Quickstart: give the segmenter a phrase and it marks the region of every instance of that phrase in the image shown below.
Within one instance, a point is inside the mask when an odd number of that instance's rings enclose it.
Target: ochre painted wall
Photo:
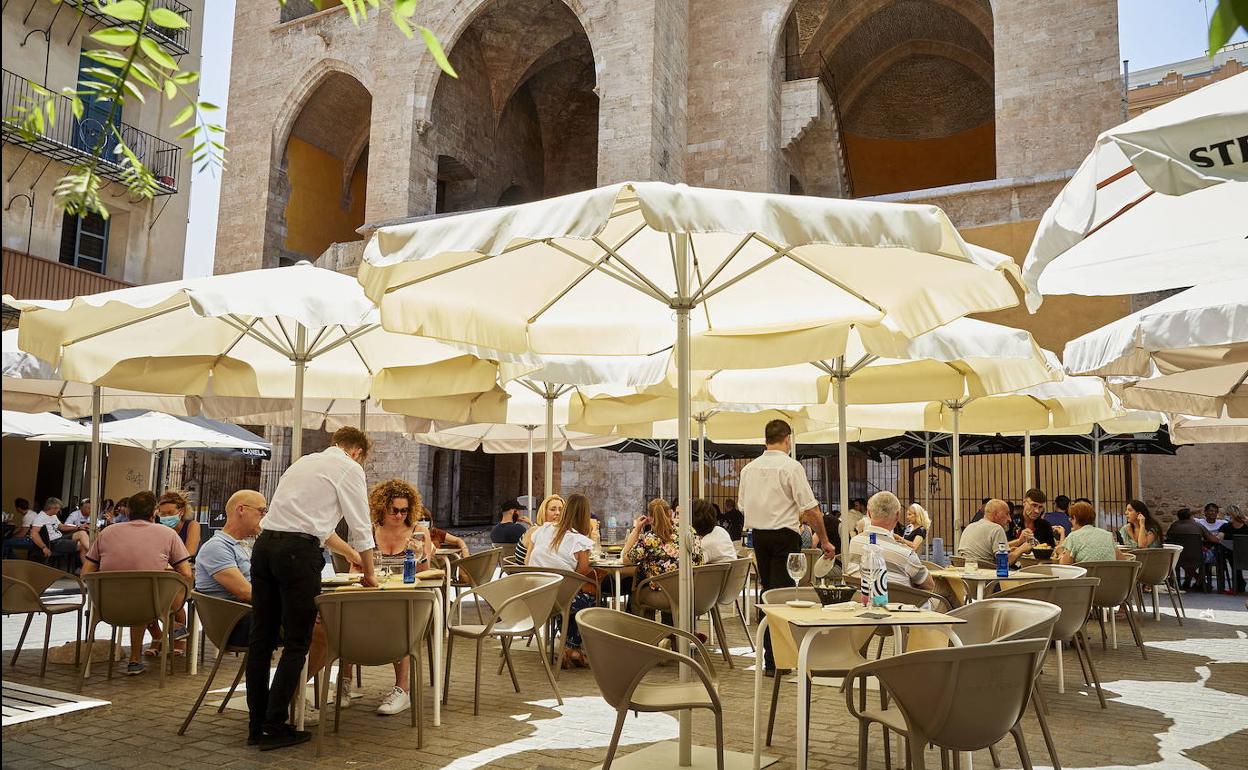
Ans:
[[[34,505],[36,475],[41,444],[16,437],[5,437],[3,441],[3,455],[2,496],[1,501],[4,512],[14,513],[13,500],[17,497],[24,497]]]
[[[291,137],[287,146],[287,173],[291,191],[285,214],[287,229],[285,247],[315,260],[332,243],[360,240],[355,231],[364,221],[367,174],[363,167],[357,168],[351,180],[349,207],[345,208],[342,194],[343,162],[338,158],[296,137]]]
[[[943,138],[905,141],[865,137],[846,133],[844,137],[852,175],[854,196],[860,197],[923,189],[995,178],[995,124],[990,121],[977,127]]]
[[[151,458],[149,453],[137,448],[116,446],[108,447],[108,458],[106,466],[106,477],[104,481],[104,497],[117,500],[145,489],[151,489],[151,483],[149,479]]]

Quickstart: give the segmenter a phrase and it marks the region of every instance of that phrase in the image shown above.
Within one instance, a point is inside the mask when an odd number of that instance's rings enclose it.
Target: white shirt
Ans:
[[[803,466],[783,451],[769,449],[741,469],[739,476],[739,505],[744,513],[746,528],[768,530],[789,529],[800,533],[799,517],[802,512],[817,506],[817,501],[807,479]]]
[[[528,565],[532,566],[575,571],[577,566],[577,554],[593,550],[593,541],[587,536],[572,530],[566,532],[557,549],[551,548],[557,529],[554,525],[542,525],[532,535],[532,547],[528,559]]]
[[[1219,518],[1212,522],[1207,521],[1202,515],[1200,518],[1196,519],[1201,526],[1211,533],[1217,533],[1222,525],[1226,523],[1224,519]]]
[[[349,530],[348,543],[358,551],[372,550],[375,546],[367,499],[368,494],[363,467],[338,447],[332,446],[321,452],[307,455],[294,462],[281,477],[262,525],[265,530],[302,533],[316,536],[322,544],[333,533],[340,519],[345,519]]]
[[[59,529],[61,522],[57,516],[42,511],[35,515],[30,525],[32,530],[37,530],[42,527],[47,526],[46,532],[40,533],[42,537],[46,537],[49,544],[58,540],[62,537],[63,533]]]
[[[89,522],[89,516],[82,513],[81,509],[76,509],[68,515],[65,524],[72,526],[86,526]]]
[[[845,575],[849,577],[860,577],[861,561],[872,534],[876,535],[876,544],[883,554],[890,580],[916,586],[925,582],[930,577],[927,569],[914,551],[907,546],[896,541],[891,530],[868,524],[865,532],[854,536],[845,557]]]
[[[736,549],[727,531],[721,527],[716,526],[705,536],[700,539],[703,551],[705,564],[735,560],[737,556]]]

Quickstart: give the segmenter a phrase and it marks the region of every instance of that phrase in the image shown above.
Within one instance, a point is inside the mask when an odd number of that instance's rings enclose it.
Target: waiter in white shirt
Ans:
[[[343,427],[334,434],[329,449],[297,459],[281,477],[251,555],[251,571],[253,618],[246,672],[247,703],[250,715],[248,743],[267,751],[308,741],[310,732],[296,730],[288,722],[289,707],[298,687],[303,685],[302,671],[317,616],[315,598],[320,592],[324,557],[321,549],[341,519],[346,519],[350,545],[360,554],[365,586],[376,586],[373,563],[374,544],[363,463],[371,445],[367,435],[353,427]],[[272,655],[280,641],[284,648],[271,682],[269,678]]]
[[[753,530],[753,546],[755,559],[763,591],[793,584],[787,573],[786,561],[789,554],[801,552],[801,525],[806,522],[818,536],[821,548],[828,559],[834,558],[836,552],[826,533],[821,510],[808,482],[803,466],[789,455],[792,443],[792,430],[787,422],[776,418],[765,426],[766,451],[743,468],[739,475],[739,500],[744,513],[745,528]],[[774,675],[775,667],[769,633],[765,638],[765,668],[768,676]]]

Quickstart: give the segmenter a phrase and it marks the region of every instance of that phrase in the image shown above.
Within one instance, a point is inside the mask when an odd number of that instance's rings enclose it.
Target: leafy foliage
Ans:
[[[1248,28],[1248,0],[1221,0],[1210,19],[1209,32],[1209,53],[1211,57],[1224,47],[1233,35],[1239,30]]]
[[[198,80],[200,72],[182,69],[163,41],[170,31],[188,28],[188,22],[172,10],[156,6],[156,0],[80,0],[110,20],[88,37],[102,47],[84,51],[84,56],[96,65],[84,69],[76,87],[66,87],[58,94],[32,83],[34,94],[15,107],[15,115],[5,117],[29,140],[46,133],[64,116],[57,113],[58,99],[66,98],[74,119],[82,119],[86,100],[111,105],[86,160],[71,166],[54,188],[58,204],[71,214],[96,213],[105,218],[110,214],[100,195],[104,181],[98,172],[101,160],[120,167],[123,184],[134,199],[152,198],[158,190],[158,179],[132,148],[121,128],[120,109],[130,99],[144,104],[151,98],[183,103],[169,125],[173,128],[185,126],[177,136],[179,140],[192,139],[191,161],[198,170],[225,166],[225,128],[212,117],[221,110],[217,105],[197,99],[188,88]],[[395,26],[410,40],[418,30],[431,55],[447,75],[456,76],[436,36],[426,27],[412,24],[418,0],[311,0],[318,10],[341,3],[357,27],[372,13],[387,12]],[[45,0],[54,4],[62,0]]]

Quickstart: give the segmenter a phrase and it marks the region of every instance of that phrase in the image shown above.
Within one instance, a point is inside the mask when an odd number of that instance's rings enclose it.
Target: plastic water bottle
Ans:
[[[930,558],[932,562],[944,566],[948,565],[947,555],[945,554],[943,537],[933,537],[931,541],[931,554]]]
[[[413,549],[406,549],[403,570],[403,582],[406,584],[412,584],[416,582],[416,563],[415,554]]]
[[[1003,543],[999,545],[995,554],[996,577],[1009,577],[1009,553],[1008,546]]]
[[[747,529],[744,534],[743,538],[744,546],[747,548],[753,548],[754,542],[753,533],[752,529]]]
[[[870,544],[864,556],[864,562],[859,571],[867,578],[868,584],[867,593],[870,606],[883,606],[888,604],[888,576],[887,567],[882,551],[876,543],[876,533],[870,533]]]
[[[617,516],[612,515],[607,518],[607,543],[615,543],[617,540]]]

